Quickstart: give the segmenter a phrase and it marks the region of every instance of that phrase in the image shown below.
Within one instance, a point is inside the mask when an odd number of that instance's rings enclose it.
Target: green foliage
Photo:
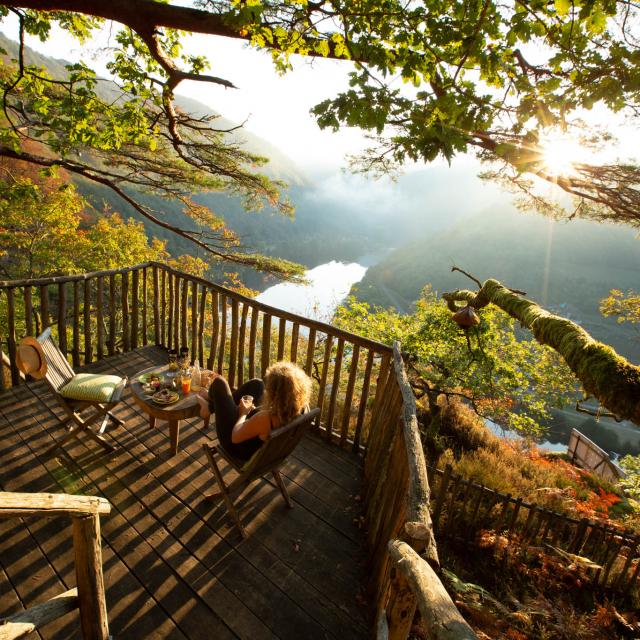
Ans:
[[[116,213],[106,213],[88,226],[85,221],[86,203],[76,191],[75,187],[58,179],[34,181],[26,176],[0,181],[0,245],[2,249],[0,256],[0,267],[6,279],[18,279],[113,269],[152,260],[164,260],[166,256],[164,243],[155,239],[149,243],[143,224],[130,219],[126,222]]]
[[[635,116],[640,95],[640,68],[637,47],[638,6],[605,0],[575,3],[566,1],[501,4],[494,1],[429,0],[407,4],[398,0],[348,0],[342,3],[273,0],[198,2],[198,31],[243,39],[270,52],[278,72],[289,70],[291,54],[353,61],[348,89],[312,109],[321,127],[359,126],[379,138],[377,145],[366,153],[360,168],[386,172],[407,161],[450,160],[457,154],[476,149],[482,158],[500,162],[508,172],[492,174],[533,195],[520,174],[529,172],[560,186],[577,198],[576,215],[610,218],[637,225],[639,168],[633,163],[595,166],[577,162],[575,179],[556,175],[545,163],[543,134],[568,132],[594,144],[610,138],[609,130],[586,132],[580,114],[597,106]],[[232,82],[203,73],[209,64],[203,56],[184,53],[177,28],[196,23],[192,8],[173,6],[156,24],[135,1],[110,7],[110,14],[127,27],[116,32],[109,67],[127,98],[113,104],[96,100],[95,79],[83,64],[68,71],[74,81],[62,83],[70,95],[53,95],[51,82],[29,68],[5,78],[5,103],[19,96],[38,115],[60,111],[51,120],[64,134],[60,143],[46,133],[47,120],[33,123],[53,145],[77,141],[109,152],[131,144],[147,150],[158,149],[170,160],[189,166],[196,185],[214,176],[227,188],[240,188],[251,205],[278,198],[274,187],[246,171],[247,157],[238,159],[234,148],[215,136],[210,122],[179,115],[172,103],[174,89],[183,79],[199,79],[229,87]],[[20,17],[22,30],[46,40],[54,22],[83,41],[102,21],[62,11],[67,2],[39,2],[41,9],[57,10],[42,14],[9,4]],[[552,204],[536,195],[529,200],[550,212]],[[122,119],[111,117],[110,110],[122,113]],[[98,121],[86,117],[92,107]],[[16,143],[15,129],[6,141]],[[224,165],[231,158],[233,170]]]
[[[511,429],[531,434],[541,432],[540,421],[548,417],[550,407],[564,404],[575,385],[569,370],[562,363],[556,353],[532,340],[519,339],[513,320],[498,309],[483,309],[481,325],[469,331],[468,337],[451,319],[451,312],[427,287],[415,305],[414,311],[407,315],[351,299],[336,312],[335,322],[344,328],[387,343],[399,340],[425,391],[436,396],[441,393],[467,398],[480,414]]]
[[[257,171],[267,159],[244,150],[222,129],[217,129],[214,115],[193,117],[173,105],[173,90],[182,79],[204,73],[207,63],[203,57],[183,54],[179,32],[169,29],[143,34],[124,28],[116,32],[108,66],[116,83],[101,81],[84,61],[65,65],[62,73],[52,74],[47,68],[29,61],[22,44],[26,33],[46,40],[54,23],[81,41],[89,37],[102,21],[69,13],[40,13],[28,10],[13,10],[19,15],[21,44],[13,60],[0,56],[0,73],[4,118],[0,133],[0,155],[21,159],[44,166],[59,165],[68,171],[110,188],[148,219],[179,235],[219,258],[273,272],[284,277],[295,277],[303,271],[299,265],[245,254],[236,235],[227,228],[223,219],[191,198],[195,192],[223,191],[240,199],[246,209],[256,210],[266,206],[285,215],[292,215],[292,206],[280,194],[283,183],[271,180]],[[177,201],[189,222],[181,227],[173,225],[139,199],[140,191]]]
[[[626,477],[622,478],[619,483],[630,497],[635,510],[640,513],[640,456],[636,456],[626,455],[618,461],[619,466],[625,471]]]
[[[84,207],[83,201],[72,186],[58,183],[50,192],[28,179],[19,179],[14,184],[0,180],[0,267],[8,279],[15,279],[71,272],[76,268],[77,256],[84,254],[85,238],[78,234],[80,214]]]
[[[610,291],[609,296],[601,301],[600,308],[601,313],[606,317],[611,316],[617,316],[617,323],[625,323],[636,324],[640,323],[640,294],[630,290],[625,293],[619,290],[615,289]]]

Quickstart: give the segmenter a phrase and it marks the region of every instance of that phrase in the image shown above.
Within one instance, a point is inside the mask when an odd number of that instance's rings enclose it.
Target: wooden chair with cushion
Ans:
[[[28,337],[23,339],[17,349],[16,359],[19,370],[35,379],[45,379],[58,403],[67,415],[62,424],[72,423],[67,433],[44,453],[47,455],[84,431],[107,451],[115,449],[103,436],[110,421],[117,425],[124,425],[123,421],[116,417],[110,410],[120,401],[128,379],[113,375],[81,373],[76,374],[54,341],[49,327],[38,338]],[[84,419],[80,414],[87,409],[93,409]],[[100,427],[94,430],[89,428],[101,420]]]
[[[240,520],[239,513],[232,499],[233,495],[241,492],[247,485],[269,473],[272,475],[288,507],[293,506],[280,473],[280,469],[303,437],[306,430],[319,414],[321,410],[317,408],[303,414],[284,426],[273,430],[261,448],[247,461],[241,461],[228,454],[220,445],[202,444],[211,465],[220,491],[207,497],[213,499],[223,497],[227,508],[237,525],[243,538],[248,537]],[[215,458],[216,453],[225,460],[239,474],[228,486],[224,480]]]

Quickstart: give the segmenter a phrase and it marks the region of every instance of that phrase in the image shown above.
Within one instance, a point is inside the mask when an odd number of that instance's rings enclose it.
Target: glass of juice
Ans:
[[[181,377],[181,387],[182,393],[186,395],[190,392],[191,386],[191,373],[186,370]]]

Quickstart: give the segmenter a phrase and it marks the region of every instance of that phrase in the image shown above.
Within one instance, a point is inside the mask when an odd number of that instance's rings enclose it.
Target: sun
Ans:
[[[583,147],[578,140],[560,132],[554,132],[548,134],[539,141],[542,148],[542,163],[545,169],[550,173],[557,176],[570,176],[576,174],[575,164],[580,162],[584,156],[585,152]]]

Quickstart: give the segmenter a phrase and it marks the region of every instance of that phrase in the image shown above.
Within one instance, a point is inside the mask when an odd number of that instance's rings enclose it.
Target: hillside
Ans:
[[[308,177],[285,155],[269,142],[245,129],[236,129],[238,124],[217,113],[205,104],[184,96],[177,94],[175,102],[177,107],[195,115],[206,116],[216,115],[213,126],[221,130],[235,129],[226,136],[229,141],[239,143],[247,150],[253,153],[269,159],[269,163],[260,169],[274,179],[283,180],[290,184],[301,185],[308,183]],[[66,73],[65,65],[70,65],[69,61],[45,56],[30,48],[25,46],[25,59],[26,63],[40,66],[48,69],[53,77],[64,77]],[[98,84],[97,92],[103,97],[114,99],[121,94],[114,82],[103,79]],[[0,31],[0,49],[6,50],[10,58],[15,58],[17,54],[17,43],[8,38]]]
[[[640,243],[631,229],[581,221],[561,223],[533,214],[525,214],[504,206],[470,217],[439,233],[423,235],[396,250],[369,270],[357,289],[357,296],[366,301],[384,306],[395,306],[406,312],[428,282],[439,292],[459,288],[472,288],[474,284],[460,274],[451,272],[451,265],[459,266],[482,280],[493,277],[514,288],[522,290],[545,307],[581,323],[598,338],[609,343],[630,358],[640,359],[640,341],[628,339],[638,336],[634,332],[600,316],[598,309],[599,300],[613,288],[637,288],[640,281]]]

